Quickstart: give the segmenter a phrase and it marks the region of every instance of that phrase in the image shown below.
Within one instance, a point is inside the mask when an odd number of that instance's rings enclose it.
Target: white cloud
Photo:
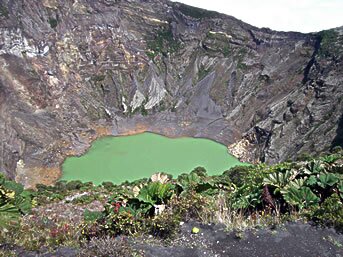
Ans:
[[[178,0],[178,2],[182,2],[186,4],[220,12],[231,15],[252,25],[259,27],[268,27],[275,30],[288,31],[313,32],[336,27],[343,26],[343,0]]]

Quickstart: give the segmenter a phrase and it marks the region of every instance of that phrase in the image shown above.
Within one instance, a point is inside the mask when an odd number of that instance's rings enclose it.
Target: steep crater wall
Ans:
[[[59,166],[66,156],[84,153],[94,139],[103,135],[115,135],[151,131],[170,136],[193,136],[210,138],[228,145],[231,152],[246,161],[263,161],[271,163],[287,159],[304,152],[316,153],[342,144],[341,135],[342,125],[342,28],[314,34],[288,33],[255,28],[232,17],[167,1],[55,0],[33,1],[29,0],[9,1],[3,0],[0,7],[0,170],[29,186],[39,182],[50,183],[57,179],[60,174]]]

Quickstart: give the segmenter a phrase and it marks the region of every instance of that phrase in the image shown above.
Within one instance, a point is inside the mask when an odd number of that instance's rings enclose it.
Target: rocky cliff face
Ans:
[[[0,169],[21,182],[30,185],[40,182],[50,183],[59,176],[59,166],[66,156],[83,153],[89,146],[90,142],[99,136],[133,133],[148,130],[171,136],[185,135],[210,138],[229,145],[230,151],[248,161],[265,161],[271,163],[293,157],[300,152],[319,152],[335,145],[342,145],[343,81],[343,30],[339,29],[313,34],[288,33],[256,28],[231,17],[163,0],[97,0],[40,0],[1,0],[0,8]]]

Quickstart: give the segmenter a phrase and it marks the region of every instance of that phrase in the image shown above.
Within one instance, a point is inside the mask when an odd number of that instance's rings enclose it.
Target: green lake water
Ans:
[[[63,174],[61,179],[69,181],[72,180],[91,181],[97,185],[105,181],[110,181],[117,183],[148,177],[157,172],[163,172],[171,174],[175,177],[183,173],[187,173],[199,166],[206,168],[208,175],[220,174],[231,167],[241,164],[237,159],[228,154],[226,146],[211,140],[196,138],[170,138],[151,133],[144,133],[135,135],[112,137],[104,137],[95,141],[87,153],[79,157],[68,157],[62,165]]]

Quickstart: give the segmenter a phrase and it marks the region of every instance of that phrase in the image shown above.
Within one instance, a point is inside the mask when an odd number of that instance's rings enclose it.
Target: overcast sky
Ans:
[[[343,0],[177,0],[180,2],[190,5],[212,10],[231,15],[252,25],[259,27],[268,27],[275,30],[289,31],[312,32],[343,26]]]

